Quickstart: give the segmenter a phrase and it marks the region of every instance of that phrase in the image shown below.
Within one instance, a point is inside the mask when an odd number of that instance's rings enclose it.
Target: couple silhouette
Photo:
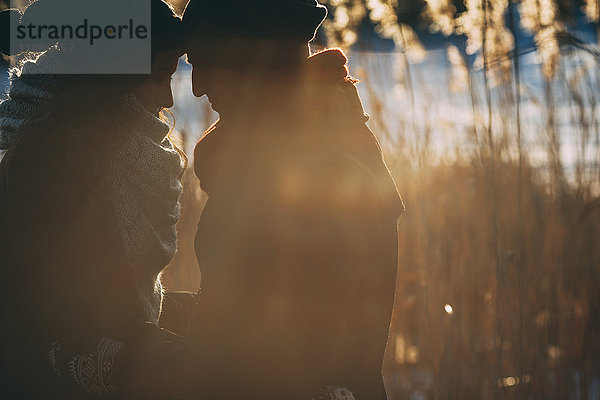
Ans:
[[[33,61],[25,62],[12,77],[8,99],[0,104],[0,147],[6,151],[0,166],[0,247],[4,280],[1,378],[2,392],[12,399],[78,399],[89,398],[158,399],[386,399],[381,371],[394,299],[397,257],[397,219],[404,208],[375,137],[365,125],[366,119],[353,78],[348,74],[346,55],[334,48],[311,55],[308,45],[328,11],[314,0],[285,0],[268,2],[191,0],[180,19],[164,1],[152,0],[152,71],[150,75],[60,74],[64,58],[59,41]],[[194,249],[203,275],[199,294],[164,292],[159,275],[175,255],[181,177],[188,160],[170,139],[171,127],[162,119],[163,109],[173,106],[170,79],[183,53],[192,65],[192,91],[197,97],[207,95],[219,118],[196,145],[192,166],[208,199],[198,225]],[[52,6],[51,0],[39,0],[37,7]]]

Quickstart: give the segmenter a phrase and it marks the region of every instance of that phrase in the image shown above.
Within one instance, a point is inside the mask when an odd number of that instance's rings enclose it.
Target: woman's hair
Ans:
[[[9,165],[15,161],[35,160],[36,156],[44,153],[44,159],[53,163],[51,171],[64,171],[66,176],[84,184],[93,184],[89,171],[98,171],[104,154],[108,151],[114,141],[115,129],[110,124],[120,104],[119,100],[132,91],[144,81],[146,75],[51,75],[40,79],[53,79],[57,86],[53,91],[52,99],[27,116],[14,144],[8,149],[2,161],[3,172],[10,169]],[[159,52],[176,49],[181,46],[181,20],[173,11],[171,6],[161,0],[152,0],[152,61]],[[14,173],[26,172],[28,168],[15,168]],[[38,184],[27,177],[23,177],[23,181]],[[176,147],[186,162],[185,154]],[[39,184],[53,184],[50,182],[39,182]]]

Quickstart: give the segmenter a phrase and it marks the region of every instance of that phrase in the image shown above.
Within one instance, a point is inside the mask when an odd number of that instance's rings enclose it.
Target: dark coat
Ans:
[[[1,332],[0,394],[6,399],[84,399],[90,397],[73,379],[66,364],[74,355],[91,353],[102,337],[109,337],[124,343],[115,361],[112,377],[116,384],[116,394],[125,398],[157,398],[174,390],[167,381],[172,377],[166,372],[183,365],[173,359],[172,336],[145,322],[145,315],[138,299],[132,272],[128,265],[111,203],[104,196],[92,176],[64,168],[60,152],[47,150],[33,153],[34,157],[14,157],[8,165],[0,164],[0,260],[2,268],[3,286],[0,292],[3,322]],[[61,377],[52,369],[49,353],[54,341],[61,343],[55,362]]]
[[[386,399],[381,370],[394,298],[397,260],[397,218],[404,208],[374,136],[364,124],[366,120],[354,84],[341,80],[292,84],[278,97],[271,99],[257,98],[255,104],[229,119],[226,114],[198,144],[195,151],[195,170],[209,198],[199,223],[195,249],[202,272],[202,288],[192,334],[209,349],[198,357],[208,358],[213,366],[215,387],[222,386],[222,391],[207,394],[222,398],[273,399],[309,399],[321,387],[328,385],[345,386],[354,392],[357,399]]]

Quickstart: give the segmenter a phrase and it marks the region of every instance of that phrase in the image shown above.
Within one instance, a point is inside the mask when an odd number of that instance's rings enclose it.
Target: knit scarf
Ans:
[[[145,109],[131,93],[120,99],[117,114],[109,116],[117,133],[116,138],[102,164],[101,184],[113,206],[128,262],[133,272],[139,299],[149,321],[157,323],[160,316],[163,292],[160,280],[160,273],[173,258],[176,248],[176,233],[175,226],[180,212],[178,199],[182,188],[179,178],[182,171],[182,160],[168,137],[170,126]],[[21,75],[13,77],[9,91],[9,98],[0,103],[0,149],[8,149],[15,141],[28,114],[51,101],[58,86],[58,75],[40,75],[39,71],[47,72],[57,61],[58,53],[51,49],[40,56],[36,62],[28,62],[24,64]]]
[[[160,315],[162,300],[162,287],[160,281],[160,273],[172,259],[176,250],[176,234],[175,225],[179,219],[180,209],[178,200],[182,187],[179,177],[182,172],[182,160],[168,137],[169,126],[149,112],[138,102],[134,95],[130,94],[123,99],[116,117],[116,127],[120,133],[114,144],[103,175],[106,179],[107,188],[112,198],[128,260],[133,269],[139,296],[150,321],[157,322]]]

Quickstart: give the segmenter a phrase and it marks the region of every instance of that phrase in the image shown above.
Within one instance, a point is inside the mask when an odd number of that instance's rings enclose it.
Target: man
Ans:
[[[209,199],[199,223],[195,249],[202,272],[202,286],[191,334],[201,347],[202,365],[213,365],[212,390],[205,386],[204,393],[222,398],[271,399],[349,398],[386,399],[381,370],[393,304],[397,261],[397,219],[404,208],[375,138],[365,125],[366,118],[342,51],[330,50],[309,57],[309,43],[326,14],[326,9],[313,0],[287,0],[268,2],[191,0],[182,19],[188,36],[187,55],[193,67],[193,93],[199,97],[206,94],[221,118],[196,145],[194,168]]]

